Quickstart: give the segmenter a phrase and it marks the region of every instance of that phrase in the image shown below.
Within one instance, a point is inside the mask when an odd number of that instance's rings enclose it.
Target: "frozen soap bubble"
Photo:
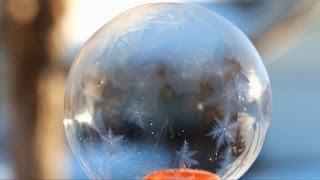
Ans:
[[[271,99],[270,85],[267,73],[257,52],[245,35],[237,28],[221,16],[202,8],[189,5],[172,3],[160,3],[139,6],[122,13],[105,25],[89,39],[76,58],[69,75],[66,89],[64,125],[69,143],[74,154],[90,178],[107,179],[177,179],[203,177],[236,179],[246,172],[258,155],[266,135],[270,119]]]

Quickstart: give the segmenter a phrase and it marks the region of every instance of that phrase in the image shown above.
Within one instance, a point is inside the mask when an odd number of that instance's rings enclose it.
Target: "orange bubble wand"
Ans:
[[[179,169],[173,169],[161,170],[153,172],[149,174],[142,179],[147,180],[179,180],[183,179],[194,180],[218,180],[220,179],[219,176],[210,172],[202,170],[197,170],[191,169],[181,168]]]

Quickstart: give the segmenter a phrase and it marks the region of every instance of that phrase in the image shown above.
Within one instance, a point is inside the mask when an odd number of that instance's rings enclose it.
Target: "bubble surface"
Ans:
[[[69,73],[65,96],[65,105],[64,126],[71,149],[83,168],[90,178],[107,179],[142,179],[149,174],[157,171],[168,172],[181,169],[212,173],[222,178],[237,179],[248,170],[258,155],[266,135],[271,115],[271,92],[268,76],[260,57],[251,43],[241,31],[221,16],[200,7],[175,3],[158,3],[138,6],[119,15],[105,25],[89,39],[76,58]]]

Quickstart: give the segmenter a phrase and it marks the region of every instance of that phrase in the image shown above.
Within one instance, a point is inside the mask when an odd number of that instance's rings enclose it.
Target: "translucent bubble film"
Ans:
[[[271,92],[268,76],[260,57],[251,43],[241,31],[221,16],[202,8],[185,4],[169,3],[159,3],[138,6],[119,15],[105,25],[89,39],[76,58],[68,77],[65,98],[65,112],[64,123],[67,136],[72,151],[90,178],[97,179],[152,179],[158,176],[162,179],[193,179],[197,173],[221,179],[228,178],[237,179],[247,171],[258,155],[266,135],[271,115]]]

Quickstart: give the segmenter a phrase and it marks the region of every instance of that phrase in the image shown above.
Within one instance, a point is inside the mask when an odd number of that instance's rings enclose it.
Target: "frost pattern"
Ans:
[[[109,153],[111,156],[117,154],[118,152],[121,148],[121,144],[123,137],[123,135],[115,135],[110,127],[109,126],[107,133],[107,135],[106,136],[102,136],[102,138],[105,144],[106,144],[106,148]]]
[[[224,117],[223,119],[217,119],[216,123],[213,125],[212,130],[206,135],[209,136],[214,140],[215,140],[218,148],[222,145],[224,144],[229,145],[235,143],[236,136],[236,132],[239,122],[231,122],[231,119],[229,111]]]
[[[182,147],[181,147],[180,151],[175,151],[176,154],[178,158],[179,166],[180,167],[184,168],[188,168],[192,166],[197,165],[200,163],[192,157],[199,151],[192,151],[188,145],[186,141],[185,141]]]
[[[146,112],[145,104],[143,103],[138,103],[135,101],[131,103],[128,108],[127,111],[129,118],[129,122],[133,123],[140,127],[140,128],[145,129],[145,125],[144,123],[145,119],[148,115],[149,113]]]
[[[181,77],[184,79],[201,79],[201,77],[206,70],[208,66],[208,64],[207,57],[192,57],[188,59],[187,59],[185,64],[184,65],[178,64],[176,64],[177,67],[180,72]]]

